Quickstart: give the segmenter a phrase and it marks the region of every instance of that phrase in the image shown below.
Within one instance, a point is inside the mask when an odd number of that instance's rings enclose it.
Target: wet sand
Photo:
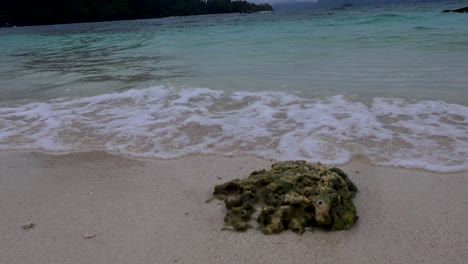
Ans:
[[[247,177],[252,170],[270,167],[271,161],[250,157],[193,156],[171,160],[136,160],[97,152],[57,155],[23,152],[0,152],[0,264],[43,263],[380,263],[468,263],[468,172],[440,174],[425,171],[375,166],[359,159],[341,167],[360,188],[355,201],[360,219],[350,231],[328,232],[317,229],[299,236],[291,232],[284,232],[278,235],[266,236],[254,229],[241,233],[223,230],[224,205],[217,201],[205,203],[211,196],[213,186],[231,179]],[[29,229],[23,229],[22,225],[30,221],[35,225]]]

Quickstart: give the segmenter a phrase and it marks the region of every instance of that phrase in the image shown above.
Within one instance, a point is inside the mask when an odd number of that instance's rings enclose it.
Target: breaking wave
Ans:
[[[253,155],[280,160],[302,159],[330,164],[344,164],[356,155],[365,156],[374,164],[424,169],[441,172],[468,170],[468,107],[436,101],[412,101],[395,98],[375,98],[366,104],[351,96],[336,96],[319,99],[304,98],[298,94],[282,92],[227,92],[203,88],[181,89],[156,87],[74,99],[61,99],[0,108],[0,150],[80,151],[99,150],[139,157],[172,158],[194,153],[230,155]]]

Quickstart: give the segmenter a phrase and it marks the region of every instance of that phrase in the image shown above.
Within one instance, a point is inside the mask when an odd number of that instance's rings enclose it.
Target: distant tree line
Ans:
[[[268,4],[255,4],[244,1],[218,0],[70,0],[66,1],[62,0],[0,0],[0,23],[4,24],[9,23],[13,25],[30,25],[86,22],[119,20],[153,18],[172,16],[179,16],[209,14],[243,12],[248,13],[262,11],[272,11],[272,6]]]

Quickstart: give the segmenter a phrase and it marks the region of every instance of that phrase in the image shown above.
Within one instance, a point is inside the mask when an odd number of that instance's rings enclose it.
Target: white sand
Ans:
[[[271,161],[248,157],[193,156],[175,160],[134,160],[102,153],[86,153],[57,156],[35,153],[0,152],[0,264],[81,263],[296,263],[468,263],[468,172],[452,174],[438,174],[422,171],[372,166],[363,161],[354,161],[340,168],[344,169],[360,190],[355,200],[360,220],[350,231],[330,232],[318,230],[299,236],[291,232],[284,232],[278,235],[266,236],[254,228],[245,233],[223,231],[224,205],[220,202],[204,203],[211,195],[213,186],[231,179],[247,177],[252,170],[269,167]],[[36,225],[27,231],[20,226],[30,220]]]

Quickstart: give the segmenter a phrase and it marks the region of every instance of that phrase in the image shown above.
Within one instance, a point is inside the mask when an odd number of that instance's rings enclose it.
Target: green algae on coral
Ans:
[[[241,180],[236,179],[214,187],[214,198],[224,201],[227,209],[227,213],[224,219],[225,223],[238,231],[244,231],[251,227],[249,223],[257,204],[261,209],[257,221],[264,234],[278,233],[289,229],[299,234],[303,233],[307,227],[319,226],[331,230],[338,230],[349,229],[358,219],[356,208],[352,201],[357,189],[345,173],[336,167],[331,167],[318,163],[308,163],[304,161],[287,161],[273,164],[270,170],[255,171],[246,179]]]

